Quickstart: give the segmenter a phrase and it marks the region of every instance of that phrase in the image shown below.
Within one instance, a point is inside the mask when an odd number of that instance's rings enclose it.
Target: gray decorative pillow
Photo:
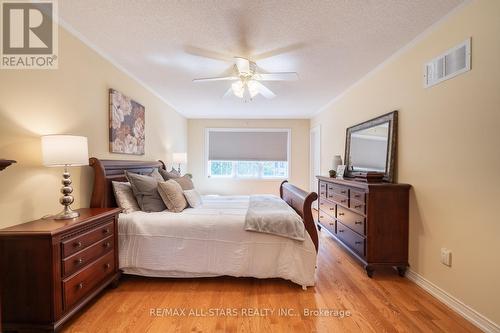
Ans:
[[[170,172],[165,170],[166,169],[159,168],[161,169],[158,169],[159,172],[163,178],[164,181],[166,181],[170,179],[179,178],[180,176],[179,172],[173,169]]]
[[[174,181],[178,182],[181,187],[183,191],[189,190],[193,190],[194,189],[194,185],[190,177],[189,177],[185,175],[186,176],[184,176],[177,178],[173,178]]]
[[[185,198],[181,187],[178,183],[173,180],[166,180],[168,181],[158,183],[158,191],[169,211],[176,212],[182,212],[187,206],[187,202]]]
[[[125,171],[125,174],[131,185],[133,192],[142,211],[149,212],[158,212],[167,209],[163,201],[158,192],[158,178],[159,174],[154,176],[155,172],[153,170],[152,176],[142,175],[137,174]]]
[[[183,191],[185,197],[190,207],[196,208],[197,207],[201,205],[202,205],[202,199],[199,193],[194,189],[190,190],[187,190]]]
[[[119,207],[122,208],[122,212],[126,214],[136,211],[140,211],[141,210],[131,188],[131,184],[127,182],[118,182],[112,181],[113,191],[114,189],[115,197],[116,201]]]

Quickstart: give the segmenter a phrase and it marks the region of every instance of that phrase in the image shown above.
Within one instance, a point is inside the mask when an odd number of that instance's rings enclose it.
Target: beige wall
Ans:
[[[308,189],[309,167],[309,120],[300,119],[294,120],[229,120],[207,119],[190,119],[188,122],[188,158],[189,172],[193,174],[195,187],[205,194],[244,194],[261,193],[278,194],[281,180],[255,180],[208,178],[206,173],[205,148],[205,128],[291,128],[291,169],[289,181],[298,186],[304,189]]]
[[[414,46],[357,85],[326,110],[312,119],[311,126],[321,124],[322,142],[322,173],[327,173],[333,155],[344,152],[345,128],[392,110],[400,110],[398,172],[398,181],[413,185],[410,206],[410,261],[411,269],[497,323],[500,323],[500,267],[498,257],[500,250],[500,222],[497,210],[500,198],[500,152],[500,1],[482,0],[466,5]],[[428,89],[423,88],[422,72],[424,63],[464,40],[472,36],[472,71]],[[453,264],[451,268],[439,263],[440,247],[447,247],[453,251]]]
[[[19,162],[0,173],[0,228],[37,218],[47,214],[58,212],[61,208],[58,202],[61,174],[61,168],[46,168],[41,165],[40,136],[44,134],[70,134],[87,136],[89,141],[89,155],[102,158],[125,159],[159,159],[170,160],[172,151],[187,151],[187,121],[169,106],[146,89],[60,27],[59,34],[59,70],[0,70],[0,158],[14,159]],[[113,88],[122,92],[143,104],[146,110],[146,156],[121,155],[108,153],[108,88]],[[86,207],[89,203],[93,173],[90,167],[76,168],[71,169],[76,201],[73,207]]]

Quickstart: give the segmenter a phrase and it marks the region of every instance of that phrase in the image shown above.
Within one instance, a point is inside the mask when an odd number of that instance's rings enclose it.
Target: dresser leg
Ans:
[[[366,265],[365,268],[367,275],[370,278],[372,278],[375,270],[373,266],[371,265]]]
[[[407,266],[397,266],[398,275],[402,277],[405,277],[406,272],[407,268]]]

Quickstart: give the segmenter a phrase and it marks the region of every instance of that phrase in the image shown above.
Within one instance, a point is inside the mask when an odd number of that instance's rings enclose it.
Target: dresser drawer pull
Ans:
[[[105,228],[104,230],[103,228],[103,234],[108,234],[110,232],[109,228]]]
[[[334,226],[334,223],[330,222],[329,224],[332,226]]]
[[[343,229],[339,229],[339,233],[341,233],[345,231]]]
[[[360,225],[364,222],[360,221],[355,221],[356,226],[357,225]]]
[[[76,242],[72,245],[76,248],[82,247],[82,242],[78,241],[80,242]]]
[[[341,203],[346,203],[348,201],[344,199],[345,200],[341,200]]]
[[[360,208],[363,206],[361,205],[355,205],[354,208]]]
[[[346,215],[342,212],[338,212],[338,215],[341,216]]]
[[[85,283],[81,282],[77,285],[77,289],[81,289],[80,290],[84,288],[84,284]]]
[[[324,216],[320,215],[320,218],[324,218]]]
[[[361,245],[362,243],[362,241],[356,241],[355,244],[357,245]]]
[[[347,192],[346,190],[343,190],[339,193],[344,194],[348,193]]]
[[[334,207],[330,207],[330,210],[334,210],[335,208]]]
[[[83,264],[84,260],[83,258],[78,258],[80,259],[75,260],[75,264],[79,265]]]
[[[355,194],[354,196],[355,198],[359,198],[362,196],[359,194]]]
[[[107,242],[102,245],[106,248],[109,248],[111,245],[111,243],[109,242]]]
[[[110,263],[106,263],[108,264],[105,264],[105,269],[107,269],[111,268],[111,264]]]

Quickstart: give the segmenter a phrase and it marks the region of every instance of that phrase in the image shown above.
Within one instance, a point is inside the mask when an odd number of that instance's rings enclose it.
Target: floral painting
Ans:
[[[110,141],[110,152],[117,153],[140,155],[145,155],[145,107],[119,92],[110,88],[109,94],[110,106],[109,141]]]

